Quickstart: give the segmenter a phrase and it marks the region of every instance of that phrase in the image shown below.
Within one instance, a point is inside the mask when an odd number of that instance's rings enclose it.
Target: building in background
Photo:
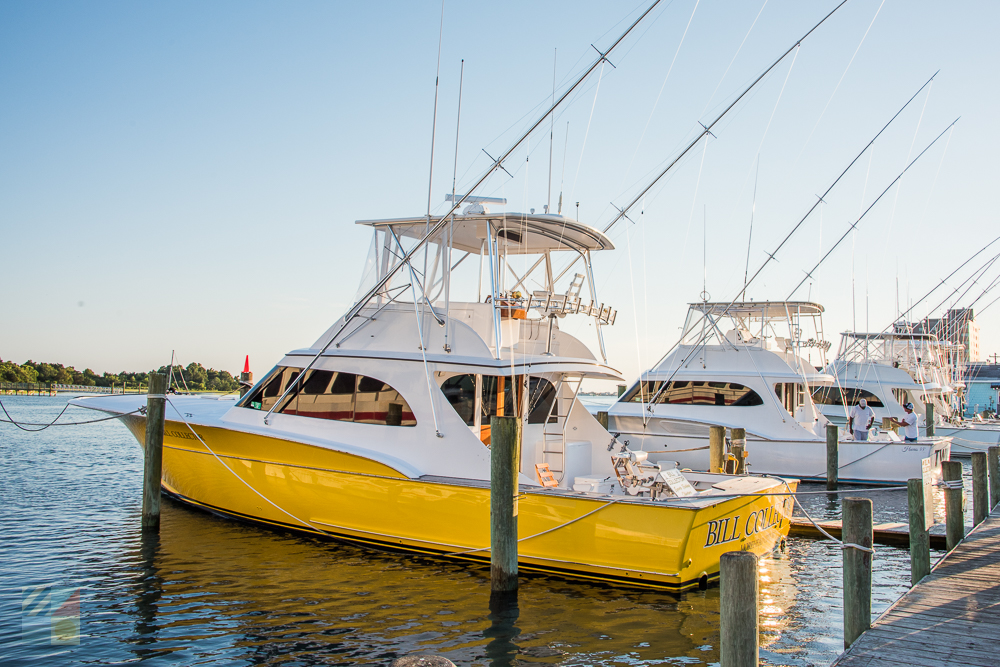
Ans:
[[[973,362],[967,366],[964,380],[966,384],[965,395],[965,408],[964,413],[967,418],[986,411],[996,414],[1000,390],[1000,364],[993,362]]]
[[[958,349],[958,358],[955,360],[966,364],[980,361],[979,326],[975,321],[974,311],[970,308],[950,309],[943,318],[926,318],[922,322],[912,325],[912,333],[934,334],[940,341],[950,343]]]

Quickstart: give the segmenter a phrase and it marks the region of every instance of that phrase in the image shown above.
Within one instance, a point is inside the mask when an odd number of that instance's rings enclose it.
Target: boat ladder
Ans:
[[[555,388],[555,399],[551,406],[543,427],[543,461],[549,465],[549,470],[561,481],[565,471],[566,431],[566,425],[575,405],[584,377],[580,377],[576,384],[575,389],[571,387],[572,381],[560,379]],[[563,398],[563,387],[572,388],[572,396],[568,398]],[[559,409],[560,404],[565,406],[566,412],[562,414]]]

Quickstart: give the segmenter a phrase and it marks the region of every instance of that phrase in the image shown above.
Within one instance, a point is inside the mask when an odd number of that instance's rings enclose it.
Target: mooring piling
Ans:
[[[963,507],[962,468],[961,463],[956,461],[944,461],[942,465],[942,479],[946,482],[958,483],[946,486],[944,491],[946,507],[946,548],[950,551],[963,540],[965,532]]]
[[[725,426],[710,426],[709,437],[710,454],[709,473],[716,473],[723,472],[725,448]]]
[[[758,556],[751,552],[734,551],[722,554],[720,561],[720,667],[757,667],[759,658],[758,612],[759,587]]]
[[[922,579],[930,573],[930,546],[929,533],[927,528],[924,489],[924,483],[922,478],[908,479],[909,539],[909,546],[911,561],[911,585],[915,585]]]
[[[741,475],[746,473],[746,468],[748,452],[746,445],[746,428],[731,428],[732,453],[736,460],[735,474]]]
[[[925,402],[925,414],[926,436],[930,438],[935,436],[934,411],[934,404],[930,402]]]
[[[827,468],[827,490],[834,491],[838,489],[839,466],[839,427],[829,422],[826,426]]]
[[[495,417],[491,418],[491,491],[490,495],[491,571],[491,589],[493,593],[508,593],[518,590],[518,550],[517,546],[518,524],[518,477],[520,453],[521,421],[518,417]]]
[[[987,452],[974,452],[971,456],[971,461],[973,484],[973,526],[978,525],[985,520],[989,512],[989,495],[987,461]]]
[[[990,446],[987,450],[987,461],[989,484],[990,506],[991,511],[1000,501],[1000,446]]]
[[[850,647],[871,625],[871,608],[873,537],[873,508],[871,499],[863,498],[845,498],[843,502],[843,576],[844,640],[845,649]]]
[[[160,520],[160,501],[165,409],[166,375],[154,373],[149,375],[149,392],[147,396],[146,423],[146,432],[144,444],[144,470],[141,526],[143,530],[159,530]]]

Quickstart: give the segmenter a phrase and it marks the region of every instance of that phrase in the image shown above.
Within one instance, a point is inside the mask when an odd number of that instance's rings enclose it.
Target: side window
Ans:
[[[299,370],[285,367],[274,367],[256,387],[238,402],[239,407],[269,411],[275,404],[289,383],[293,381],[298,376]]]
[[[360,423],[403,426],[413,426],[417,423],[414,415],[407,403],[397,391],[381,380],[349,373],[321,370],[310,370],[303,381],[292,390],[279,411],[283,414],[338,421],[351,421]],[[263,379],[259,385],[239,402],[238,406],[252,409],[269,410],[300,373],[299,369],[276,367]]]
[[[762,405],[763,401],[754,390],[737,383],[706,381],[670,381],[665,388],[662,381],[646,381],[635,385],[619,400],[633,402],[648,402],[659,392],[656,403],[661,404],[731,406],[741,407]]]
[[[856,405],[861,399],[865,399],[870,407],[877,408],[885,406],[879,397],[872,393],[863,389],[847,387],[842,389],[835,386],[818,388],[813,394],[813,400],[817,405],[850,406]],[[776,389],[781,385],[776,385]]]
[[[662,381],[643,381],[635,383],[619,400],[622,402],[648,402],[656,393],[662,385]]]
[[[441,389],[446,398],[466,425],[471,426],[475,425],[475,392],[476,382],[475,375],[467,374],[454,376],[447,379],[441,384]]]
[[[358,376],[354,421],[362,423],[395,426],[416,426],[416,419],[406,402],[399,393],[389,385],[380,380],[365,376]]]

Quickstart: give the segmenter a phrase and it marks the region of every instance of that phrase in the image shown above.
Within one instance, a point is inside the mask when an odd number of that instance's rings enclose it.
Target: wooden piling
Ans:
[[[839,429],[837,425],[828,422],[826,429],[827,471],[827,490],[837,490],[839,477]]]
[[[710,426],[709,440],[710,452],[709,472],[714,473],[718,473],[723,472],[725,448],[725,426]]]
[[[871,601],[873,526],[872,500],[864,498],[845,498],[843,502],[843,575],[844,641],[845,649],[850,647],[871,625]]]
[[[909,535],[909,545],[911,560],[911,586],[916,584],[930,573],[930,554],[929,535],[926,525],[923,478],[908,479]]]
[[[518,526],[518,505],[516,497],[518,493],[518,475],[520,464],[521,420],[515,417],[495,417],[491,418],[491,576],[491,592],[502,593],[516,591],[518,587],[518,550],[517,546]]]
[[[973,526],[977,525],[984,521],[989,513],[989,496],[987,462],[987,456],[985,452],[974,452],[971,456],[973,487]]]
[[[746,430],[743,428],[731,428],[732,453],[736,458],[736,467],[735,474],[741,475],[746,473],[746,468],[748,452],[746,445]]]
[[[720,629],[721,667],[757,667],[759,658],[758,607],[758,557],[751,552],[734,551],[722,554],[720,561]]]
[[[162,466],[166,381],[166,375],[155,373],[150,375],[150,391],[147,397],[146,430],[144,445],[144,471],[141,525],[143,530],[159,531],[160,521],[160,502]]]
[[[926,435],[928,437],[935,437],[934,411],[934,405],[930,402],[925,402],[925,413]]]
[[[606,431],[609,429],[609,419],[607,411],[598,411],[596,415],[598,421]]]
[[[1000,446],[990,446],[987,450],[987,462],[989,483],[990,505],[991,511],[1000,501]]]
[[[959,544],[964,538],[965,531],[963,507],[963,489],[960,485],[958,488],[945,488],[944,492],[946,505],[946,547],[949,551]],[[945,482],[952,481],[962,482],[962,466],[960,462],[954,461],[944,461],[942,465],[942,477]]]

